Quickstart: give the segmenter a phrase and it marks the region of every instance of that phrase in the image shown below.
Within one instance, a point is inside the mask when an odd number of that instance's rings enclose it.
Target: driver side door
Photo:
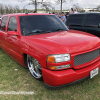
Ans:
[[[9,49],[9,55],[19,62],[20,58],[19,60],[20,56],[20,37],[17,35],[11,35],[7,34],[7,38],[6,36],[7,40],[7,44],[6,44]],[[17,32],[18,34],[18,29],[17,18],[13,16],[11,17],[10,17],[7,30],[7,33],[10,32]]]

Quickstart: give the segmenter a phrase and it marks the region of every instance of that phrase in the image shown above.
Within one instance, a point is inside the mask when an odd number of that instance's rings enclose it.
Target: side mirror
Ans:
[[[8,31],[7,34],[9,35],[18,36],[18,33],[15,31]]]
[[[100,29],[100,22],[98,26]]]

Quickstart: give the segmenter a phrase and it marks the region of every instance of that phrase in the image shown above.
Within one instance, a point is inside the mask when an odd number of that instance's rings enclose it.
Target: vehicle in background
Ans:
[[[100,12],[96,13],[98,12],[93,12],[89,13],[82,13],[70,14],[67,19],[66,24],[70,30],[71,29],[78,30],[90,33],[99,37],[100,37]]]
[[[97,37],[93,35],[83,32],[73,30],[69,30],[66,26],[58,17],[53,14],[47,14],[29,13],[31,14],[25,13],[27,14],[15,14],[3,15],[0,25],[0,48],[4,51],[19,63],[26,68],[28,68],[30,72],[34,78],[39,80],[43,79],[44,83],[46,87],[56,87],[61,86],[79,81],[84,79],[88,77],[92,78],[96,75],[98,74],[100,67],[100,39]]]
[[[0,15],[0,20],[1,22],[2,15]]]

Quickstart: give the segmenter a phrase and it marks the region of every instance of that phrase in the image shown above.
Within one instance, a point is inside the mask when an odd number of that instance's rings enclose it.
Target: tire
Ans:
[[[42,76],[41,68],[42,68],[39,63],[36,59],[31,57],[32,56],[27,55],[27,66],[30,72],[34,78],[38,80],[42,80],[43,79]]]

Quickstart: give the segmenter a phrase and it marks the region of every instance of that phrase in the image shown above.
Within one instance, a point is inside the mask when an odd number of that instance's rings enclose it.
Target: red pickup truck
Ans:
[[[91,34],[79,31],[71,30],[68,29],[65,25],[59,18],[52,14],[40,14],[36,13],[32,14],[33,13],[29,14],[14,14],[4,15],[1,20],[0,27],[0,48],[19,63],[26,68],[28,68],[33,77],[39,80],[43,79],[44,83],[46,87],[57,87],[76,82],[77,81],[82,80],[88,77],[92,78],[96,75],[98,74],[100,67],[100,39],[97,37]]]

